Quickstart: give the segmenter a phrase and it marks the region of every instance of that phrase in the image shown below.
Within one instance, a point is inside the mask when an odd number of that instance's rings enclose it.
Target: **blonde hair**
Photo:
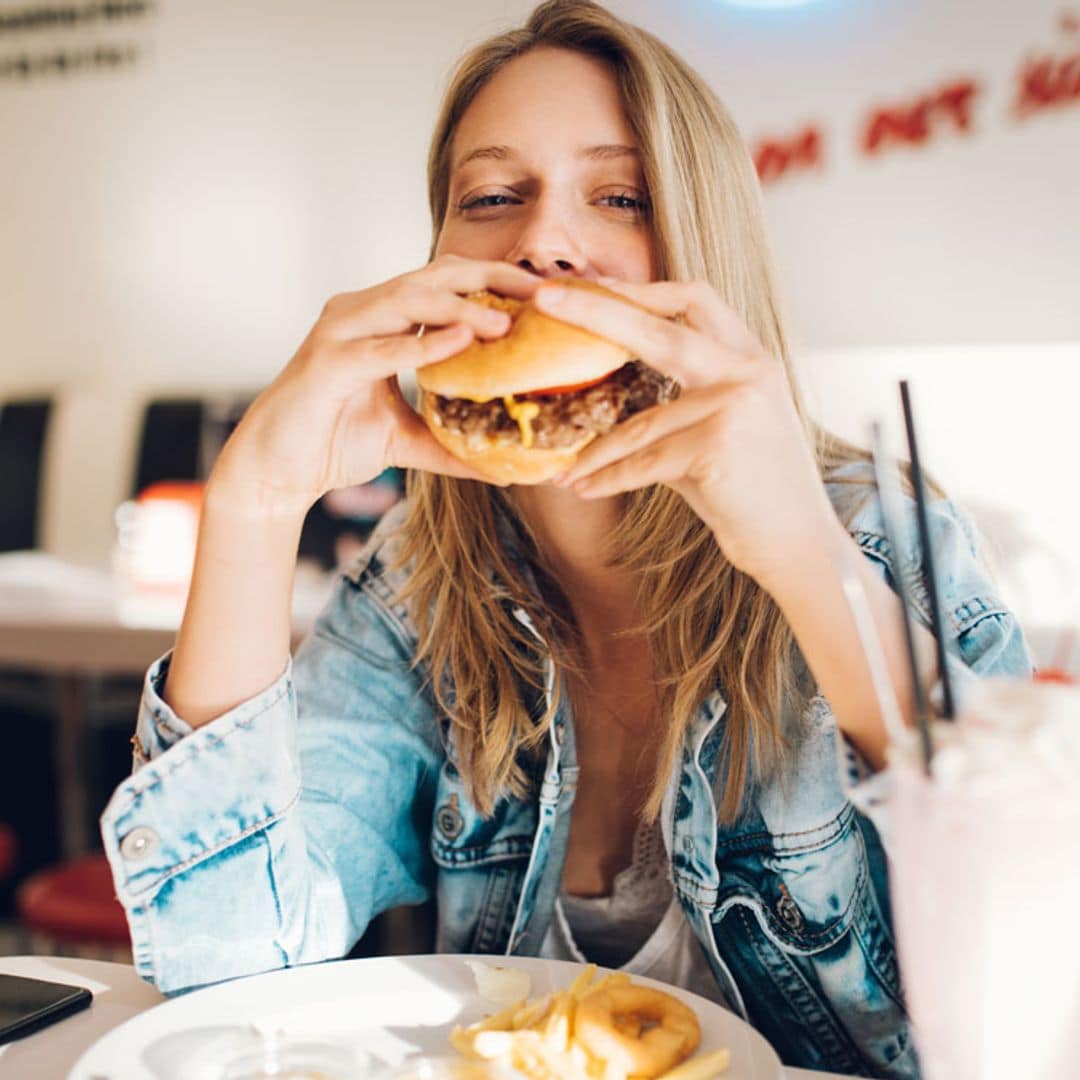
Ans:
[[[479,90],[509,61],[538,46],[570,49],[605,61],[618,82],[629,124],[637,140],[652,205],[651,218],[660,279],[708,282],[731,305],[786,372],[795,402],[823,473],[861,455],[806,417],[793,375],[776,299],[753,164],[732,119],[703,79],[664,43],[589,0],[549,0],[534,10],[524,27],[492,37],[463,58],[451,79],[432,138],[428,166],[430,208],[436,241],[447,210],[452,139],[459,121]],[[561,670],[582,670],[581,642],[568,602],[506,495],[496,487],[424,473],[411,475],[400,562],[412,570],[405,596],[419,630],[417,661],[429,664],[437,704],[453,722],[466,789],[478,809],[487,814],[502,795],[524,796],[559,696],[543,707],[544,662],[529,631],[513,615],[518,605],[530,612]],[[647,635],[666,732],[645,814],[656,815],[692,716],[711,692],[722,687],[727,701],[721,820],[737,818],[751,777],[767,775],[781,765],[788,739],[777,723],[786,702],[806,693],[805,669],[786,621],[768,593],[726,561],[709,529],[675,492],[660,486],[623,496],[624,508],[608,553],[612,563],[637,573],[642,624],[627,631]],[[499,531],[511,529],[536,582],[531,588]]]

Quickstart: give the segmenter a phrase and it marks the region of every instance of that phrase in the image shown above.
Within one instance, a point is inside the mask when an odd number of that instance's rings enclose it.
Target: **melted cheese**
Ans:
[[[527,449],[533,445],[534,435],[531,422],[540,413],[540,406],[534,402],[518,402],[511,394],[503,397],[504,405],[509,415],[519,425],[523,446]]]

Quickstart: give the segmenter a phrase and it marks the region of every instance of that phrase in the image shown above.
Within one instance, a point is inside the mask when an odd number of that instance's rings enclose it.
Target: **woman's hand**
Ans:
[[[774,577],[790,572],[808,542],[837,540],[839,528],[781,366],[754,337],[734,311],[705,283],[666,283],[634,284],[604,280],[604,284],[648,310],[634,309],[598,294],[546,285],[536,293],[535,304],[555,316],[625,345],[646,363],[680,382],[683,391],[675,402],[642,412],[591,443],[558,482],[591,499],[662,483],[676,490],[709,526],[729,561],[767,588]]]
[[[540,281],[525,270],[505,262],[472,260],[446,255],[419,269],[368,289],[332,297],[292,360],[252,405],[223,450],[211,478],[211,489],[226,490],[232,500],[247,500],[247,506],[278,515],[302,515],[328,490],[370,481],[388,466],[411,467],[474,479],[484,478],[443,450],[403,398],[396,380],[400,372],[447,358],[463,349],[476,337],[496,338],[509,328],[508,316],[465,299],[463,294],[488,289],[522,299],[530,297]]]

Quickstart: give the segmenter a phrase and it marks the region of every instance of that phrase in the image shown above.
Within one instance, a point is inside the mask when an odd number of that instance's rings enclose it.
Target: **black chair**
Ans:
[[[222,447],[250,403],[251,395],[222,395],[204,398],[184,397],[152,399],[144,408],[131,490],[133,496],[152,484],[161,481],[203,480],[207,478]]]
[[[136,495],[153,483],[174,480],[195,480],[204,478],[200,459],[204,406],[201,399],[162,399],[150,401],[144,409],[134,473],[132,495]]]
[[[42,465],[51,409],[51,399],[27,399],[0,403],[0,551],[34,549],[38,543]]]

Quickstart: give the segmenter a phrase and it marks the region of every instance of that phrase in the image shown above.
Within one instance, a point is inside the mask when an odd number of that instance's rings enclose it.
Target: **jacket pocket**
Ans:
[[[764,930],[783,949],[809,955],[828,948],[847,933],[854,918],[858,897],[869,872],[852,804],[845,804],[836,816],[819,827],[797,833],[778,834],[772,837],[769,849],[761,854],[751,877],[759,903],[753,905]]]
[[[875,893],[862,831],[850,804],[834,820],[806,833],[777,835],[757,852],[745,852],[725,875],[728,882],[714,916],[714,930],[719,950],[735,974],[752,1018],[774,1043],[787,1064],[903,1080],[915,1080],[919,1073],[904,1005],[891,929]]]
[[[451,761],[442,766],[437,786],[430,845],[433,859],[440,868],[451,870],[482,867],[501,862],[527,860],[531,852],[536,825],[535,808],[522,801],[504,799],[497,803],[491,816],[484,818],[469,800],[459,773]]]
[[[442,952],[502,954],[506,951],[533,843],[536,821],[535,811],[523,803],[504,800],[497,805],[491,817],[483,818],[469,801],[459,774],[451,761],[443,765],[438,783],[430,846],[437,867],[438,949]]]

